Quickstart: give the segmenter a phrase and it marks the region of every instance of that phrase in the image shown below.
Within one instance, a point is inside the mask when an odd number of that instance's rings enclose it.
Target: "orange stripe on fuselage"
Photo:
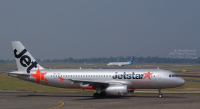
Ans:
[[[91,89],[96,90],[96,87],[94,86],[88,86],[83,88],[84,89]]]

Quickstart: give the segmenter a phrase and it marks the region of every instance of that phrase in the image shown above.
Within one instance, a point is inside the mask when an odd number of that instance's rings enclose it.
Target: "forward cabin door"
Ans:
[[[162,82],[163,81],[163,77],[161,75],[157,75],[157,82]]]

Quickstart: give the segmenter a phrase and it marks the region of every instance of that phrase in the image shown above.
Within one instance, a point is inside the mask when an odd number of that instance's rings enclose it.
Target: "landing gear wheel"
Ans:
[[[158,97],[161,98],[164,96],[161,94],[159,94]]]
[[[106,93],[104,92],[100,92],[100,97],[105,97],[106,95]]]
[[[98,93],[94,93],[93,96],[95,98],[99,98],[100,96],[100,94]]]

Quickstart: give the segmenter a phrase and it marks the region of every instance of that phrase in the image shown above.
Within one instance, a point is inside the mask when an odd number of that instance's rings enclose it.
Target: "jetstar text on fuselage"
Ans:
[[[124,74],[118,74],[117,71],[113,77],[113,79],[143,79],[144,78],[144,74],[135,74],[133,71],[132,74],[126,74],[126,72],[122,73]]]

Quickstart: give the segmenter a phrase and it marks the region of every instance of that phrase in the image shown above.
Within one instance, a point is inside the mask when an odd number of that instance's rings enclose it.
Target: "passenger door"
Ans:
[[[161,75],[157,75],[157,82],[162,82],[163,81],[163,77]]]

